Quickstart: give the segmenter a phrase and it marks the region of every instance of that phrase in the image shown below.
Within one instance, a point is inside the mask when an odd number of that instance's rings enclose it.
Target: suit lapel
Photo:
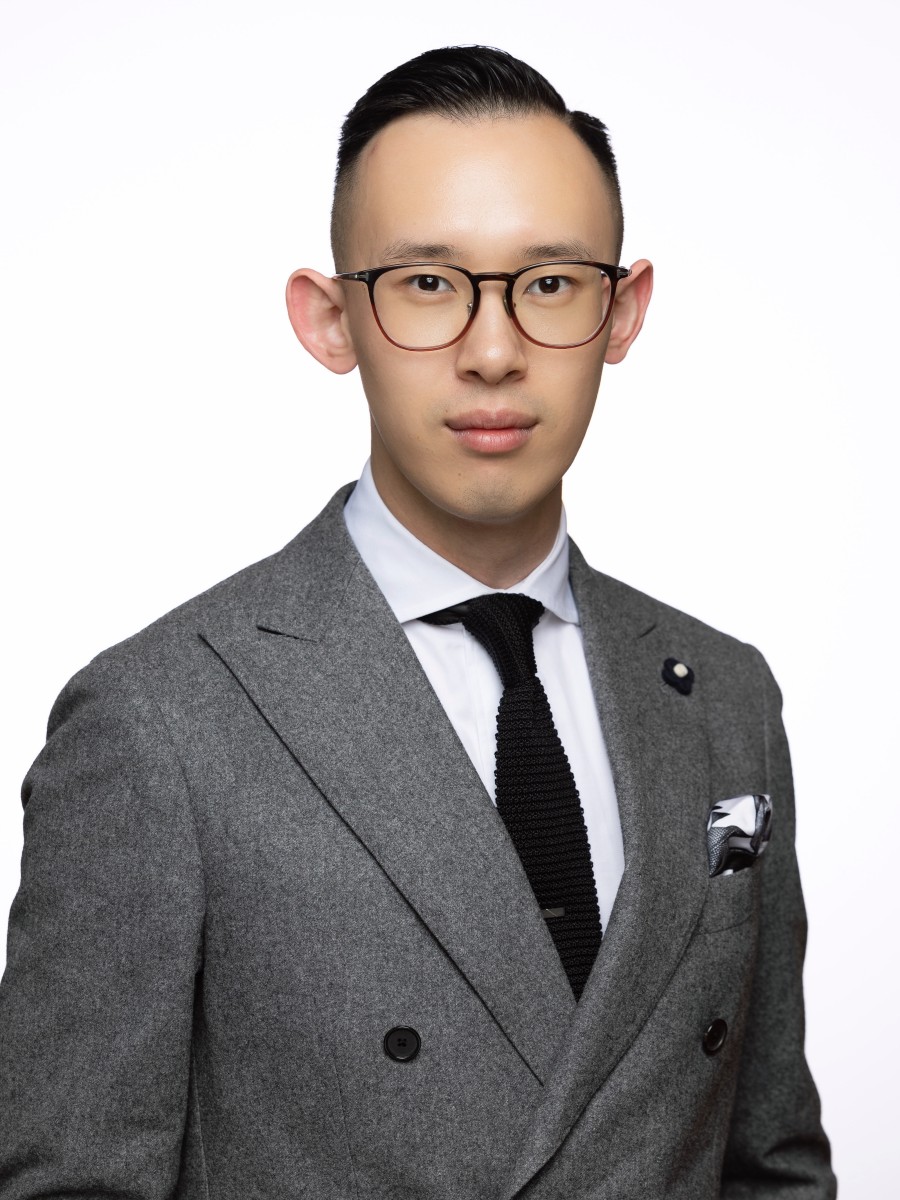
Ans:
[[[229,620],[201,631],[325,799],[360,839],[458,967],[537,1078],[546,1078],[557,1042],[575,1007],[566,977],[510,839],[403,632],[351,543],[342,518],[346,489],[274,560],[262,609],[250,620]]]
[[[625,870],[595,966],[563,1040],[503,1198],[511,1199],[554,1153],[582,1111],[638,1035],[677,966],[696,923],[708,884],[703,821],[708,805],[709,755],[700,681],[688,697],[661,682],[662,663],[669,655],[690,657],[690,647],[671,642],[660,618],[663,609],[648,598],[590,570],[575,546],[571,544],[571,578],[582,626],[585,651],[614,777],[624,839]]]

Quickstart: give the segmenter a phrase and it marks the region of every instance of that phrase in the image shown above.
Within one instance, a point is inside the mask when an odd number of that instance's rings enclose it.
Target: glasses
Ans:
[[[336,274],[333,278],[366,283],[375,320],[384,336],[397,347],[412,351],[438,350],[452,345],[464,336],[477,315],[483,282],[499,281],[505,283],[504,308],[518,330],[529,341],[547,348],[573,348],[587,344],[599,335],[609,319],[618,282],[632,274],[629,268],[591,261],[557,260],[530,265],[512,273],[495,272],[474,274],[459,266],[437,263],[413,263]]]

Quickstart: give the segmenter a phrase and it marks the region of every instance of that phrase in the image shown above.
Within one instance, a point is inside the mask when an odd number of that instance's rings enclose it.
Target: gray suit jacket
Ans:
[[[512,844],[404,635],[348,538],[341,515],[346,489],[284,550],[221,584],[90,663],[65,689],[51,714],[48,742],[26,779],[24,876],[10,916],[9,960],[0,995],[0,1198],[79,1197],[83,1200],[350,1200],[354,1198],[701,1200],[712,1197],[823,1200],[836,1194],[815,1090],[804,1061],[801,975],[806,925],[793,846],[795,810],[777,687],[758,652],[591,570],[573,545],[570,571],[621,812],[627,866],[595,969],[577,1006]],[[776,817],[769,851],[752,869],[710,880],[705,847],[706,814],[715,800],[750,792],[770,793]],[[393,1026],[413,1026],[422,1040],[418,1057],[401,1063],[387,1056],[382,1039]],[[671,655],[693,666],[697,683],[687,697],[661,681],[662,662]],[[729,1025],[725,1046],[712,1058],[703,1051],[703,1031],[718,1017]]]

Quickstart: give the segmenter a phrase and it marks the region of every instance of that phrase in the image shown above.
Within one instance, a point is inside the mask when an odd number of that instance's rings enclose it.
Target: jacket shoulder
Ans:
[[[645,631],[638,628],[642,623],[646,625],[646,632],[658,625],[688,638],[692,645],[699,645],[725,655],[733,655],[743,658],[749,655],[758,656],[759,652],[755,647],[724,631],[718,629],[708,623],[626,583],[600,571],[587,563],[573,545],[572,566],[573,581],[579,580],[582,586],[598,596],[603,607],[630,620],[638,634]]]
[[[763,655],[756,647],[642,591],[599,571],[587,564],[576,547],[571,546],[572,579],[577,601],[594,604],[598,624],[625,636],[643,638],[653,635],[656,643],[663,643],[666,649],[663,657],[671,656],[685,662],[703,676],[704,689],[713,705],[751,709],[768,716],[781,713],[781,692]]]
[[[321,589],[323,578],[336,561],[345,569],[353,566],[354,552],[342,518],[342,508],[352,484],[340,489],[320,514],[283,548],[242,569],[182,603],[137,632],[100,652],[70,680],[57,702],[49,722],[52,731],[62,699],[85,688],[123,688],[136,691],[192,692],[208,665],[211,652],[200,634],[206,628],[254,629],[260,612],[284,601],[285,597]]]

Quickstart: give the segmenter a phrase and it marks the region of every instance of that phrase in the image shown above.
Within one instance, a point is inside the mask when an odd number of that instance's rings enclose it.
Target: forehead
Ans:
[[[460,120],[417,114],[398,119],[381,130],[365,148],[357,165],[348,233],[352,257],[367,266],[381,263],[385,255],[404,247],[445,247],[469,269],[492,269],[521,264],[533,247],[579,245],[592,256],[607,262],[616,252],[617,231],[606,181],[592,153],[562,121],[550,114]]]

